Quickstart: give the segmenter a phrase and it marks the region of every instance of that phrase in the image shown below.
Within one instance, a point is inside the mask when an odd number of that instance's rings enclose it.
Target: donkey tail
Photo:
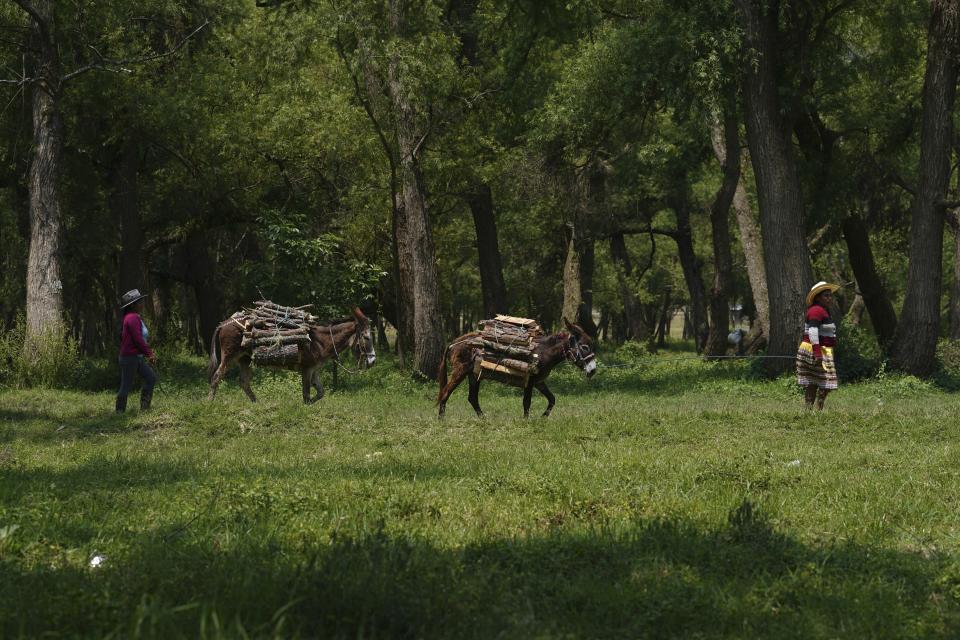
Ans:
[[[439,383],[440,389],[438,394],[437,403],[439,403],[443,391],[447,384],[448,380],[447,354],[449,350],[449,346],[444,349],[444,350],[437,368],[438,371],[437,376],[437,382]]]
[[[212,380],[213,375],[219,366],[219,359],[217,355],[217,345],[221,327],[218,325],[211,338],[210,352],[207,370],[208,381]]]

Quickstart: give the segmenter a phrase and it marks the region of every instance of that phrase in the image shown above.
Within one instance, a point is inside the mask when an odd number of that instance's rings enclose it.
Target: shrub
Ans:
[[[642,359],[652,354],[651,353],[646,343],[637,341],[627,341],[618,347],[611,355],[614,360],[630,363],[637,360]]]
[[[861,327],[848,324],[841,324],[838,331],[837,345],[835,354],[838,377],[845,383],[872,377],[877,373],[883,360],[882,352],[873,333]]]
[[[0,336],[0,385],[14,387],[36,387],[59,388],[70,386],[76,383],[80,375],[81,365],[77,342],[66,332],[64,327],[58,327],[27,339],[24,319],[19,316],[13,329]]]
[[[937,384],[942,387],[952,390],[960,390],[960,340],[942,339],[938,342],[936,355],[938,365],[935,377]]]

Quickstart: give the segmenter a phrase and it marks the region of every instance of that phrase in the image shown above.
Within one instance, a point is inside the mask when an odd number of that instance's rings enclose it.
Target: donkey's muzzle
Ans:
[[[590,360],[590,361],[586,363],[583,369],[584,372],[588,378],[592,377],[596,372],[597,366],[595,358]]]

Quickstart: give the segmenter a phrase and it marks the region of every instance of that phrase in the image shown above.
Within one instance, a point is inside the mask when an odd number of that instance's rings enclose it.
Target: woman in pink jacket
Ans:
[[[134,375],[138,373],[143,380],[140,402],[141,412],[150,408],[154,386],[156,382],[156,375],[147,363],[156,364],[156,355],[147,343],[148,331],[140,316],[142,301],[146,296],[141,294],[136,288],[123,294],[120,305],[123,316],[119,362],[121,373],[121,384],[116,399],[116,413],[122,413],[126,410],[127,398],[133,383]]]

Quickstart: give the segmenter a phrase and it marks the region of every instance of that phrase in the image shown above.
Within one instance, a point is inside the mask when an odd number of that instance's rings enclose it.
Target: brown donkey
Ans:
[[[358,359],[363,358],[366,366],[372,366],[376,360],[369,320],[358,308],[353,308],[353,317],[340,320],[324,326],[311,326],[309,330],[310,341],[300,348],[300,362],[283,368],[301,371],[303,400],[306,405],[323,398],[324,392],[320,379],[321,366],[329,360],[339,360],[345,353],[350,353]],[[209,399],[213,400],[220,382],[231,365],[235,362],[240,365],[240,386],[252,402],[257,402],[250,385],[252,374],[252,348],[242,346],[243,329],[240,321],[230,318],[219,324],[211,340],[208,374],[210,385]],[[219,341],[221,357],[218,362],[216,348]],[[317,390],[316,397],[311,398],[311,386]]]
[[[539,357],[538,373],[532,375],[524,388],[523,399],[524,417],[529,417],[533,388],[537,389],[546,397],[548,404],[542,416],[548,416],[555,404],[555,397],[545,384],[545,380],[555,366],[567,360],[579,367],[589,378],[596,372],[596,362],[592,342],[589,337],[579,325],[563,320],[568,331],[552,334],[536,339],[537,344],[534,351]],[[439,418],[444,417],[446,401],[465,377],[469,380],[469,401],[479,417],[484,416],[479,404],[478,394],[481,378],[474,374],[474,361],[481,355],[479,350],[469,345],[469,340],[480,333],[472,332],[461,336],[448,346],[439,367],[438,380],[441,387],[438,398]],[[447,352],[453,365],[452,378],[447,381]]]

